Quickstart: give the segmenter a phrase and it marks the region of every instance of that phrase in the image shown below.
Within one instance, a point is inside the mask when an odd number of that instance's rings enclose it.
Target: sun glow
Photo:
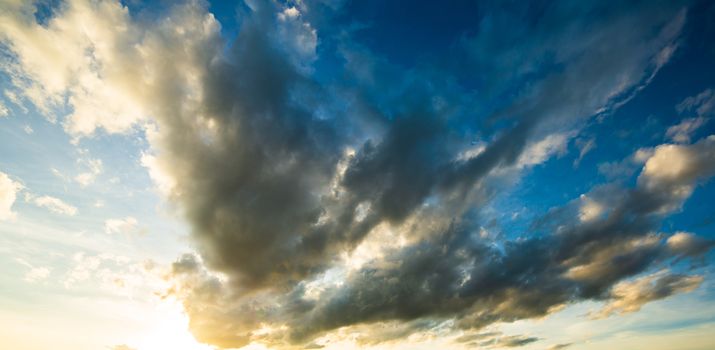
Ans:
[[[141,350],[161,350],[165,349],[180,350],[212,350],[212,347],[199,343],[189,331],[189,319],[179,304],[175,301],[165,301],[157,305],[156,309],[157,315],[157,320],[154,327],[147,329],[146,333],[142,334],[133,342],[128,342],[127,346]]]

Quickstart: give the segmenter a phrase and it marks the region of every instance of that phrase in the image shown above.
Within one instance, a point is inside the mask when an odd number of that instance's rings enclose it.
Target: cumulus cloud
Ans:
[[[16,217],[16,213],[12,209],[18,193],[24,187],[19,183],[13,180],[6,174],[0,171],[0,220],[5,221],[12,220]]]
[[[609,293],[614,285],[668,259],[702,254],[652,233],[663,216],[683,204],[698,181],[712,175],[712,139],[689,145],[662,145],[649,154],[635,188],[601,186],[540,218],[522,238],[495,242],[479,234],[480,212],[511,175],[563,152],[574,132],[590,117],[611,113],[648,84],[673,53],[687,13],[673,4],[590,5],[581,10],[558,2],[542,21],[500,21],[463,40],[473,64],[487,72],[516,72],[505,80],[526,79],[533,70],[530,62],[543,61],[562,68],[528,84],[515,100],[474,121],[474,95],[459,88],[454,78],[428,69],[406,70],[388,63],[358,45],[346,44],[339,52],[347,62],[343,76],[356,78],[319,83],[310,73],[322,29],[310,21],[309,6],[286,7],[270,2],[251,2],[234,42],[226,45],[218,23],[201,2],[179,4],[153,23],[136,23],[120,3],[71,0],[44,27],[35,23],[29,7],[12,8],[0,20],[3,38],[17,58],[9,68],[12,80],[28,100],[47,112],[66,97],[71,113],[60,120],[73,137],[91,136],[97,129],[122,134],[140,128],[152,147],[140,160],[167,198],[179,208],[189,222],[200,256],[184,255],[173,265],[171,294],[183,301],[196,339],[223,348],[237,348],[254,341],[269,344],[312,344],[315,338],[340,329],[366,330],[382,342],[446,326],[450,331],[480,329],[497,322],[544,316],[564,305],[584,299],[620,298]],[[533,39],[488,41],[486,37],[516,22],[537,35]],[[534,337],[498,336],[485,346],[521,346],[538,340]],[[136,230],[136,218],[106,220],[106,233]],[[474,135],[464,136],[464,130],[483,128],[483,149],[468,150]],[[478,52],[489,52],[496,67],[484,67]],[[519,15],[500,7],[493,10],[509,18]],[[90,34],[83,27],[101,28]],[[78,269],[75,280],[87,275]]]
[[[58,198],[46,195],[37,197],[29,196],[31,202],[37,206],[48,210],[54,213],[70,216],[76,215],[78,210],[76,207],[69,204]]]
[[[126,79],[134,76],[125,70],[131,63],[133,57],[123,56],[122,52],[133,53],[137,51],[129,49],[134,43],[127,40],[133,37],[130,26],[126,26],[128,11],[117,2],[109,1],[96,2],[78,1],[69,1],[59,6],[64,16],[53,17],[44,27],[36,23],[31,2],[19,6],[4,2],[1,29],[4,42],[16,56],[15,62],[9,62],[5,67],[13,83],[23,96],[29,100],[51,120],[57,120],[52,108],[62,105],[65,94],[69,94],[68,101],[73,111],[64,122],[67,130],[75,134],[92,134],[98,126],[112,132],[125,132],[146,114],[138,107],[142,91],[138,91],[132,80]],[[83,28],[95,28],[89,32]],[[115,64],[122,61],[127,64]]]
[[[642,195],[647,198],[640,199],[643,205],[657,205],[661,206],[659,210],[670,211],[679,208],[685,198],[689,197],[699,180],[712,176],[715,171],[715,135],[711,135],[692,145],[679,145],[667,144],[656,147],[652,155],[646,161],[643,170],[638,178],[638,184]]]

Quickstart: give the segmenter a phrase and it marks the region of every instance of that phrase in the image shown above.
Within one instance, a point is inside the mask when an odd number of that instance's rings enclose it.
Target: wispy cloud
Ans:
[[[27,199],[34,204],[39,207],[44,208],[54,213],[64,215],[73,216],[77,214],[78,210],[75,206],[69,204],[58,198],[46,195],[36,197],[29,195]]]

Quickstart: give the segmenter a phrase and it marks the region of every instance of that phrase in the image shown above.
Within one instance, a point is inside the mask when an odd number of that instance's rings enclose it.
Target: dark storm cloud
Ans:
[[[453,76],[436,77],[441,68],[399,68],[365,48],[344,43],[345,75],[375,77],[364,81],[336,80],[322,84],[311,78],[307,66],[283,45],[282,19],[276,13],[285,10],[274,4],[252,4],[230,49],[224,53],[219,42],[197,56],[201,93],[198,114],[166,113],[158,119],[160,156],[176,182],[172,197],[186,213],[205,264],[227,276],[224,280],[213,277],[192,257],[182,257],[173,267],[180,284],[176,292],[185,302],[192,329],[200,340],[222,347],[239,347],[252,341],[305,344],[320,335],[339,328],[399,322],[398,327],[375,333],[375,343],[437,328],[444,321],[455,320],[451,328],[478,329],[492,323],[542,316],[563,305],[586,299],[607,299],[612,285],[671,258],[703,254],[686,243],[668,248],[661,237],[652,234],[663,216],[681,205],[699,179],[711,175],[708,156],[695,156],[712,149],[710,140],[683,148],[688,171],[663,177],[647,163],[635,189],[606,186],[589,194],[609,209],[595,220],[578,220],[579,200],[547,214],[519,239],[493,241],[477,236],[481,208],[499,188],[500,174],[518,171],[518,162],[529,146],[549,135],[579,127],[592,116],[606,114],[630,99],[670,58],[687,13],[674,3],[646,4],[615,8],[597,6],[584,13],[564,4],[546,10],[546,20],[524,24],[526,32],[538,33],[534,39],[516,43],[516,47],[556,68],[535,78],[525,61],[494,60],[497,70],[513,69],[519,75],[508,79],[530,79],[527,87],[513,91],[516,98],[489,110],[468,110],[460,103],[468,98],[485,98],[460,89]],[[339,264],[338,255],[351,252],[382,224],[404,232],[409,244],[391,249],[344,276],[341,284],[322,288],[319,298],[309,298],[310,284]],[[512,48],[486,46],[482,38],[510,31],[497,21],[475,38],[466,38],[469,50],[492,50],[496,56],[510,57]],[[483,128],[479,138],[486,146],[480,154],[460,158],[474,137],[463,133],[463,128]],[[538,340],[527,337],[493,339],[493,346],[519,346]],[[287,326],[281,331],[264,336],[255,332],[265,323]],[[402,82],[382,83],[383,71]]]

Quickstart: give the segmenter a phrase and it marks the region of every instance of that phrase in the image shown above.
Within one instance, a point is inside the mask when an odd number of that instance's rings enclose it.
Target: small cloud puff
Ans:
[[[7,174],[0,172],[0,221],[7,221],[14,220],[16,213],[12,210],[13,204],[14,204],[18,193],[23,187],[20,183],[12,180]]]
[[[138,232],[138,223],[137,219],[131,216],[128,216],[124,218],[107,219],[104,226],[105,230],[105,233],[110,234],[129,233]]]
[[[39,207],[44,208],[54,213],[59,214],[70,216],[76,215],[78,210],[76,207],[69,204],[58,198],[46,195],[37,197],[30,195],[25,196],[34,204]]]

